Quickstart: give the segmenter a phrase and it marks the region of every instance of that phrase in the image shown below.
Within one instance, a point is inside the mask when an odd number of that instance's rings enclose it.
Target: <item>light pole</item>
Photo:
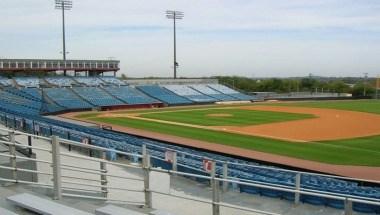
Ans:
[[[364,78],[363,91],[363,95],[366,96],[366,87],[368,75],[368,73],[364,73]]]
[[[65,64],[66,58],[66,54],[67,54],[66,50],[65,27],[65,10],[71,10],[73,5],[72,1],[70,0],[55,0],[55,9],[63,10],[62,11],[62,25],[63,43],[63,50],[62,52],[63,56],[63,60]],[[64,70],[64,76],[66,76],[66,70]]]
[[[177,77],[177,68],[179,65],[176,58],[177,58],[176,53],[176,20],[179,19],[183,19],[184,15],[184,13],[179,11],[175,11],[170,10],[166,11],[166,17],[169,19],[173,19],[174,37],[174,60],[173,64],[174,72],[174,79],[178,78]]]
[[[379,98],[378,95],[379,97],[380,83],[380,75],[379,75],[376,80],[376,99],[380,99]]]

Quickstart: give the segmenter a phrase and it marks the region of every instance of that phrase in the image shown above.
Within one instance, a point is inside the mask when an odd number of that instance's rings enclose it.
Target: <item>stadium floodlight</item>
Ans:
[[[67,55],[66,48],[65,30],[65,10],[71,10],[73,5],[73,2],[70,0],[55,0],[55,9],[62,10],[62,24],[63,42],[63,50],[62,52],[63,56],[63,60],[66,61],[66,53]],[[66,70],[64,70],[64,74],[66,77]]]
[[[166,12],[166,16],[168,19],[172,19],[173,21],[174,27],[173,25],[174,33],[174,61],[173,65],[174,71],[174,79],[178,78],[177,77],[177,68],[179,65],[177,61],[177,59],[176,52],[177,54],[176,47],[176,20],[183,19],[184,17],[184,13],[179,11],[167,10]]]

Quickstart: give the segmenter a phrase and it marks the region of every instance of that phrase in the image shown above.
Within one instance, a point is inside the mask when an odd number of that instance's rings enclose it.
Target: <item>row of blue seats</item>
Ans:
[[[171,105],[175,105],[192,104],[193,102],[168,90],[157,85],[150,85],[148,86],[137,86],[136,88],[143,92],[151,97],[155,98],[167,104]]]
[[[94,106],[87,102],[82,99],[74,93],[71,89],[65,88],[45,88],[44,91],[49,98],[59,105],[68,109],[88,109],[94,107]]]
[[[125,86],[115,87],[110,86],[108,87],[104,87],[105,90],[112,95],[128,104],[149,104],[160,103],[159,101],[152,98],[133,88],[129,86]]]
[[[95,106],[112,106],[123,105],[126,103],[116,98],[115,98],[109,94],[104,91],[103,89],[96,87],[74,87],[73,90],[75,92],[82,97],[82,98]]]

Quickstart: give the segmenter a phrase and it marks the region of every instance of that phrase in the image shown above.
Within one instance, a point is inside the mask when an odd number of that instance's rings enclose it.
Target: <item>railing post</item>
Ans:
[[[345,210],[344,215],[352,215],[353,213],[352,205],[352,201],[346,198],[345,201]]]
[[[226,179],[224,180],[228,179],[228,164],[229,163],[225,162],[223,164],[223,179]],[[223,192],[227,192],[228,190],[228,185],[229,185],[228,181],[223,181]]]
[[[28,146],[32,147],[32,137],[30,136],[28,136]],[[32,156],[33,152],[32,148],[29,148],[28,151],[29,156]]]
[[[52,197],[56,200],[60,200],[62,197],[61,178],[61,169],[60,150],[60,145],[59,138],[56,136],[52,136],[52,161],[53,175],[54,193],[54,197]]]
[[[296,191],[300,191],[301,185],[301,173],[297,173],[295,177],[296,177],[295,180],[295,189]],[[295,194],[295,200],[294,200],[296,205],[298,205],[300,201],[300,194],[301,193],[297,192]]]
[[[219,215],[220,213],[220,207],[219,203],[220,199],[219,186],[219,182],[220,181],[216,180],[216,162],[214,161],[212,161],[211,177],[213,178],[211,179],[212,185],[212,214],[215,215]]]
[[[107,176],[106,174],[108,173],[107,168],[106,162],[100,162],[100,166],[101,172],[102,173],[100,178],[102,187],[103,186],[107,186],[108,185]],[[107,198],[108,196],[108,188],[104,187],[101,188],[103,196],[103,197]],[[106,152],[104,151],[102,151],[101,158],[104,160],[106,160]]]
[[[13,170],[12,171],[12,178],[17,181],[16,182],[16,184],[18,179],[17,174],[17,169],[16,152],[16,146],[14,144],[16,143],[15,138],[15,134],[14,132],[10,132],[8,133],[9,137],[9,142],[10,142],[14,145],[9,145],[9,152],[12,157],[8,158],[10,159],[10,166],[15,169]]]
[[[152,194],[150,190],[150,157],[148,154],[147,149],[145,144],[144,143],[142,150],[142,156],[143,156],[142,160],[144,175],[144,184],[145,202],[145,207],[150,208],[152,208]]]
[[[174,171],[177,171],[177,152],[175,151],[173,153],[172,170]]]

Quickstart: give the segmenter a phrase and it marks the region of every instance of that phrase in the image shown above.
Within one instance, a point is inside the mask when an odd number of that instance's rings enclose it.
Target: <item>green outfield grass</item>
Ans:
[[[331,141],[308,143],[300,143],[243,135],[214,131],[198,128],[192,128],[188,127],[128,118],[110,118],[98,117],[96,113],[88,113],[78,116],[83,119],[90,119],[102,123],[108,123],[116,125],[135,128],[188,138],[211,142],[220,144],[281,155],[333,164],[350,165],[375,166],[380,166],[380,136],[368,137],[347,140]],[[195,124],[206,125],[217,125],[229,123],[237,123],[233,120],[223,122],[224,118],[213,119],[205,121],[204,114],[226,113],[225,110],[216,110],[209,112],[205,112],[196,108],[198,110],[169,112],[165,109],[150,111],[143,111],[143,116],[151,118],[156,117],[165,120]],[[274,104],[270,102],[264,105],[286,105],[308,107],[329,108],[349,110],[376,113],[380,113],[380,102],[372,101],[336,101],[332,102],[310,102]],[[268,120],[293,120],[311,116],[285,116],[283,115],[274,117],[274,112],[260,111],[260,113],[251,113],[257,114],[261,117],[268,117]],[[245,113],[239,111],[232,114],[238,114],[242,119],[238,123],[248,123],[247,116],[243,117]],[[194,108],[187,108],[169,109],[172,110],[188,110]],[[257,123],[265,123],[267,119],[259,119]],[[231,109],[232,112],[237,109]],[[165,114],[161,113],[164,110]],[[180,119],[182,117],[187,119]]]
[[[165,111],[159,112],[141,114],[140,116],[145,118],[162,120],[176,122],[198,125],[209,126],[237,125],[254,125],[286,121],[305,119],[309,118],[313,118],[314,116],[310,114],[297,114],[291,113],[271,112],[267,111],[247,110],[235,108],[214,108],[216,109],[186,110]],[[221,116],[221,114],[225,116]]]
[[[351,100],[349,101],[323,101],[307,102],[303,102],[281,103],[270,103],[269,105],[293,106],[304,107],[326,108],[331,109],[335,109],[346,110],[364,112],[371,113],[380,114],[380,100]]]

